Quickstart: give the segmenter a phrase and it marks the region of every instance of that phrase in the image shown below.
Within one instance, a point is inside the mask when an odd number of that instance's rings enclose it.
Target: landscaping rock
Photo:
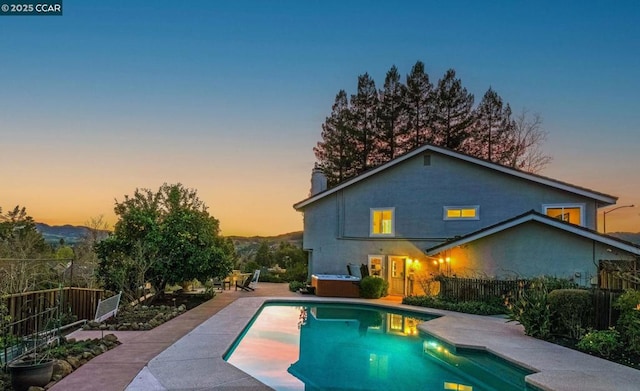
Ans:
[[[93,355],[90,351],[86,351],[82,353],[81,357],[85,360],[89,360],[94,357],[94,353]]]
[[[108,334],[103,337],[103,340],[109,342],[114,343],[118,341],[118,337],[113,334]]]
[[[66,360],[71,366],[74,370],[80,367],[81,365],[81,363],[79,359],[73,356],[70,356],[66,358]]]
[[[52,380],[57,381],[71,373],[73,371],[73,367],[67,361],[63,360],[55,360],[53,368],[53,373]]]

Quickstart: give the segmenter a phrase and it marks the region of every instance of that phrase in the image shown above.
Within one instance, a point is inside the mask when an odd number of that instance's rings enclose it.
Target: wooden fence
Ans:
[[[528,285],[528,280],[492,280],[440,277],[440,296],[446,299],[454,301],[486,301],[492,298],[498,298],[502,299],[508,296],[511,300],[518,299],[522,287],[526,288]],[[597,289],[590,290],[593,302],[592,313],[592,327],[599,330],[605,330],[616,325],[620,312],[613,306],[624,290]]]
[[[592,291],[593,305],[593,316],[594,328],[602,331],[615,326],[620,315],[620,311],[614,307],[614,304],[618,298],[622,295],[623,291],[618,291],[602,289],[596,289]]]
[[[448,277],[440,277],[440,296],[449,300],[458,301],[486,301],[495,298],[500,298],[509,297],[516,298],[520,287],[528,282],[525,280],[499,280],[477,279],[454,278]]]
[[[616,290],[633,289],[640,289],[640,268],[637,260],[599,260],[598,277],[598,287],[602,289]]]
[[[104,294],[104,290],[72,287],[64,287],[64,288],[33,291],[9,295],[2,298],[8,310],[8,314],[13,322],[18,322],[36,313],[42,312],[49,308],[58,308],[59,316],[74,315],[78,320],[87,319],[93,319],[99,300],[103,298]]]

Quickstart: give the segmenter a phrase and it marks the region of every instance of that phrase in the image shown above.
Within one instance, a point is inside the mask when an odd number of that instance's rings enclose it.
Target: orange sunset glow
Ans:
[[[382,90],[386,72],[395,65],[404,79],[418,59],[422,61],[433,85],[451,68],[478,104],[490,86],[517,112],[539,113],[548,136],[541,149],[554,160],[539,174],[618,197],[618,205],[637,205],[607,214],[607,232],[640,232],[640,117],[637,113],[637,93],[640,89],[639,3],[585,5],[578,16],[571,2],[497,4],[408,2],[405,6],[347,4],[343,2],[198,2],[198,6],[177,10],[174,3],[109,5],[89,0],[65,3],[63,16],[2,17],[0,51],[4,54],[0,79],[0,205],[4,211],[21,204],[36,221],[56,225],[81,225],[101,215],[114,224],[113,203],[140,188],[158,189],[163,183],[179,183],[196,190],[220,225],[223,235],[273,235],[302,230],[302,217],[291,205],[307,197],[311,170],[315,161],[313,149],[321,138],[322,126],[340,89],[355,95],[358,76],[368,72]],[[449,33],[455,18],[456,34]]]

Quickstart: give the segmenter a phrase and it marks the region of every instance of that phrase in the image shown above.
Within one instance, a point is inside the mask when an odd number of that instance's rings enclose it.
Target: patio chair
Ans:
[[[228,288],[230,289],[230,281],[229,277],[227,277],[223,279],[217,278],[212,279],[212,284],[213,288],[218,288],[216,289],[224,290]]]
[[[236,280],[235,287],[236,292],[239,288],[244,291],[253,291],[256,289],[255,288],[251,286],[253,280],[253,276],[247,276],[244,281],[240,283]]]
[[[357,265],[353,263],[348,263],[347,266],[348,275],[360,278],[362,278],[361,270],[360,266]]]
[[[366,264],[361,264],[360,269],[360,273],[362,278],[369,276],[369,272],[368,265]]]
[[[256,289],[260,274],[260,269],[256,269],[258,270],[255,270],[252,279],[251,277],[250,287],[253,287],[251,288]]]

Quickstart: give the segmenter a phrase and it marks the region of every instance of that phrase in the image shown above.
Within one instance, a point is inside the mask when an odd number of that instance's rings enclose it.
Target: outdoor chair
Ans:
[[[228,288],[230,289],[230,281],[229,277],[223,279],[217,278],[212,279],[212,284],[213,288],[218,288],[216,289],[224,290]]]
[[[257,284],[259,279],[260,273],[260,269],[256,269],[258,270],[255,270],[252,279],[251,277],[250,287],[254,288],[253,289],[257,288]]]
[[[238,288],[239,288],[244,291],[254,291],[256,287],[259,278],[260,270],[256,270],[253,275],[254,276],[249,276],[241,283],[236,282],[235,286],[237,292]]]
[[[347,266],[348,275],[360,278],[362,278],[361,269],[359,266],[353,263],[348,263]]]
[[[361,264],[360,269],[360,273],[362,278],[369,276],[369,270],[367,264]]]

